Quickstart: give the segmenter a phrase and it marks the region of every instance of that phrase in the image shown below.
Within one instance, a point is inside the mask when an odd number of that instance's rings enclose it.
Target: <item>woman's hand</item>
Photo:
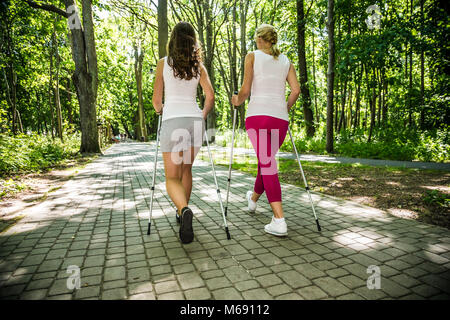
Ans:
[[[238,95],[234,94],[233,96],[232,94],[231,103],[235,106],[239,106],[238,99]]]

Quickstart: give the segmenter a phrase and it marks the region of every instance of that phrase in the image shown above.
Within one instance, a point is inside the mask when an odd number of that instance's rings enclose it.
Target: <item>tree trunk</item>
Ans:
[[[413,79],[412,72],[413,60],[413,56],[412,43],[410,43],[409,58],[409,86],[408,91],[409,95],[408,102],[409,113],[408,118],[409,122],[409,126],[413,126],[412,111],[412,87]],[[410,0],[410,19],[412,19],[413,11],[413,0]]]
[[[373,130],[375,124],[376,108],[376,103],[375,80],[375,70],[373,70],[372,92],[372,95],[369,101],[370,109],[370,124],[368,140],[367,142],[370,143],[372,138]]]
[[[327,15],[328,46],[328,59],[327,82],[327,124],[326,147],[326,151],[330,153],[334,152],[333,122],[333,105],[334,91],[335,59],[335,54],[334,31],[334,0],[328,0]]]
[[[346,93],[347,95],[347,84],[348,82],[347,77],[344,82],[344,87],[341,99],[341,114],[338,126],[337,132],[340,132],[344,121],[345,115]]]
[[[54,91],[55,105],[57,121],[56,120],[57,126],[57,133],[62,142],[64,141],[63,139],[62,116],[60,99],[59,84],[59,78],[60,58],[58,48],[58,46],[56,37],[56,33],[54,30],[53,35],[53,42],[52,40],[55,50],[54,49],[55,54],[56,62],[55,68],[56,66],[55,84]],[[56,21],[59,21],[58,17]]]
[[[300,81],[301,95],[301,99],[303,106],[303,110],[305,122],[307,137],[313,137],[315,132],[314,123],[313,113],[311,107],[311,99],[308,84],[306,58],[305,35],[305,25],[304,4],[303,0],[297,0],[297,33],[298,47],[299,71]]]
[[[83,0],[83,30],[81,24],[70,27],[72,42],[72,54],[75,65],[75,71],[72,77],[75,86],[80,107],[81,137],[81,142],[80,153],[101,153],[98,138],[97,120],[96,116],[97,72],[94,32],[92,19],[91,0]],[[73,12],[73,9],[76,5],[74,0],[65,0],[66,12]],[[80,21],[78,13],[75,12],[71,15]]]
[[[320,121],[318,108],[317,99],[317,90],[316,79],[315,60],[315,47],[314,32],[312,32],[312,48],[313,68],[313,82],[314,96],[314,100],[316,119],[316,124],[319,125],[320,125]]]
[[[138,124],[137,126],[138,130],[136,134],[138,140],[143,141],[148,141],[147,130],[145,124],[145,116],[143,102],[142,77],[142,73],[144,54],[143,49],[140,43],[136,43],[141,41],[139,39],[135,41],[134,49],[135,53],[135,66],[134,64],[137,93],[138,101]]]
[[[240,30],[241,36],[240,43],[241,47],[240,72],[240,84],[243,84],[244,72],[245,58],[247,54],[247,49],[246,45],[247,33],[246,29],[247,21],[247,15],[249,4],[249,0],[240,0]],[[245,129],[245,101],[244,105],[240,108],[238,110],[239,117],[238,128]]]
[[[421,44],[420,55],[420,64],[421,62],[420,73],[421,82],[420,91],[420,101],[421,105],[420,112],[420,126],[423,131],[425,128],[425,112],[424,107],[425,109],[424,98],[424,55],[423,44]],[[420,0],[420,5],[421,27],[421,36],[420,36],[423,41],[424,38],[424,21],[423,10],[424,0]]]
[[[215,77],[213,65],[214,52],[213,47],[213,23],[212,12],[211,7],[209,1],[211,0],[207,0],[203,2],[204,8],[206,24],[206,56],[205,67],[207,70],[213,89],[215,89]],[[208,129],[208,134],[209,142],[215,142],[216,115],[215,108],[213,108],[208,115],[206,121],[206,129]]]
[[[54,133],[55,129],[54,112],[54,101],[57,101],[54,97],[55,93],[55,90],[53,86],[53,50],[54,43],[49,49],[50,53],[49,54],[50,63],[49,70],[49,78],[48,97],[50,110],[50,114],[51,135],[53,141],[55,137]]]
[[[355,95],[356,95],[355,110],[354,129],[358,128],[359,127],[360,119],[360,91],[363,73],[363,67],[361,64],[361,71],[357,81],[358,81],[357,87]]]
[[[158,17],[158,47],[159,57],[160,59],[167,55],[166,51],[166,47],[168,39],[168,31],[167,8],[167,0],[159,0],[158,3],[157,15]]]

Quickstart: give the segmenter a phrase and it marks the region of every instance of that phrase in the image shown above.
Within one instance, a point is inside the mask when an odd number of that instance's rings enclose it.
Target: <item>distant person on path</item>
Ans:
[[[160,135],[165,172],[167,192],[177,208],[176,218],[180,225],[179,235],[182,243],[191,243],[194,236],[192,225],[193,213],[188,206],[192,188],[192,165],[196,156],[202,145],[206,117],[214,105],[214,92],[208,75],[201,58],[202,53],[193,26],[187,22],[179,22],[172,31],[167,48],[167,56],[159,60],[157,64],[153,98],[153,105],[157,113],[162,115],[162,121]],[[196,97],[198,84],[200,84],[206,96],[203,111],[197,106]],[[164,89],[165,103],[161,103]]]
[[[264,191],[273,211],[274,216],[269,224],[265,225],[265,232],[278,236],[287,236],[287,225],[283,214],[281,189],[277,171],[275,156],[284,141],[288,129],[289,121],[288,113],[300,94],[300,88],[294,66],[285,55],[280,52],[276,45],[278,38],[275,28],[267,24],[263,24],[255,31],[255,39],[258,50],[248,53],[245,59],[243,83],[238,95],[232,95],[232,105],[239,106],[250,96],[245,124],[248,135],[257,155],[258,163],[258,171],[253,191],[247,191],[248,210],[253,213],[256,209],[256,203]],[[285,94],[286,80],[289,84],[291,90],[287,103]]]

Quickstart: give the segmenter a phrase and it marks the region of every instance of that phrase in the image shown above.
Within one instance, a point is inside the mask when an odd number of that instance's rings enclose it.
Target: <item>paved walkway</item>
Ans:
[[[369,159],[360,158],[336,157],[324,155],[300,154],[300,160],[304,161],[351,164],[357,163],[370,166],[385,166],[407,168],[428,169],[450,171],[450,163],[421,162],[417,161],[399,161],[391,160]],[[241,148],[234,148],[233,153],[235,155],[243,155],[255,157],[255,152],[253,149]],[[287,159],[296,159],[295,153],[291,152],[278,152],[276,157]],[[211,149],[222,154],[229,154],[231,152],[229,147],[214,146]]]
[[[231,240],[226,239],[211,170],[207,162],[196,161],[194,168],[194,186],[191,207],[195,213],[194,225],[195,241],[185,246],[179,242],[174,210],[164,188],[164,179],[161,161],[158,174],[151,236],[146,236],[154,144],[136,143],[115,144],[103,155],[88,165],[76,176],[50,195],[47,200],[24,212],[24,219],[0,235],[0,298],[5,299],[370,299],[450,299],[450,232],[446,229],[390,216],[382,211],[316,193],[313,196],[323,231],[318,233],[307,197],[302,189],[286,184],[282,185],[289,237],[279,238],[264,233],[263,226],[270,221],[271,213],[266,200],[263,196],[255,215],[245,213],[244,195],[252,186],[254,178],[234,171],[228,216]],[[226,185],[227,167],[216,167],[223,198]],[[376,273],[368,273],[369,266],[378,266],[380,273],[380,289],[368,289],[367,283],[377,286]],[[73,288],[76,271],[67,273],[69,265],[80,269],[80,289]]]

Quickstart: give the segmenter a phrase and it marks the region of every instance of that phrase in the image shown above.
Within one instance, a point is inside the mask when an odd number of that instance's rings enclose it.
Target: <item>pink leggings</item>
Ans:
[[[245,122],[247,132],[250,140],[256,152],[258,160],[258,172],[254,187],[254,192],[261,194],[265,191],[269,203],[274,202],[281,202],[281,190],[275,157],[285,138],[288,128],[289,121],[269,116],[261,115],[248,117]]]

